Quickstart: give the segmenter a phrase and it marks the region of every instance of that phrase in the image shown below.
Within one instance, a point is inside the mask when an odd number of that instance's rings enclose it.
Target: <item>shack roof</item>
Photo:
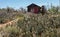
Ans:
[[[35,7],[33,6],[41,7],[33,3],[27,6],[28,7]]]

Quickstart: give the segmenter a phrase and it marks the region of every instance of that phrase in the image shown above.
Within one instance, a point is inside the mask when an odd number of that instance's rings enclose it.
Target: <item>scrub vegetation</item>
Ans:
[[[4,27],[0,27],[0,37],[60,37],[60,12],[59,12],[59,9],[57,9],[57,7],[54,7],[54,6],[49,9],[48,9],[48,11],[47,11],[48,13],[44,14],[43,16],[42,14],[34,14],[34,13],[29,13],[26,10],[22,8],[22,9],[19,10],[15,10],[15,9],[8,7],[7,8],[2,8],[2,9],[0,9],[0,25],[3,25]],[[14,24],[14,21],[12,25],[7,25],[5,26],[3,24],[5,24],[11,21],[16,19],[19,18],[18,21]],[[13,24],[14,24],[14,25]]]

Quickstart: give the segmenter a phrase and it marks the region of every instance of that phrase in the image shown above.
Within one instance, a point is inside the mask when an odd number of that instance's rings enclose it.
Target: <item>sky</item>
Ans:
[[[0,0],[0,8],[13,7],[11,8],[19,9],[21,7],[25,8],[29,5],[33,3],[39,5],[39,6],[46,5],[44,6],[49,7],[51,4],[52,2],[52,5],[56,6],[59,5],[59,0]]]

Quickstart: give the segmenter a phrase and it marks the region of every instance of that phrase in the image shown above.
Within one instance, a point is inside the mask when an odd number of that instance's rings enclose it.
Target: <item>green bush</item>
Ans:
[[[3,28],[3,30],[1,30],[5,33],[4,34],[3,36],[12,37],[19,37],[20,33],[20,31],[17,27],[13,26],[12,27],[10,26],[6,27],[8,28]]]
[[[30,18],[26,18],[25,16],[25,19],[21,21],[20,20],[16,23],[18,23],[17,26],[23,29],[24,34],[25,33],[28,32],[32,33],[33,36],[33,31],[36,35],[36,37],[40,35],[40,32],[42,35],[42,33],[46,34],[48,32],[47,36],[48,34],[48,36],[52,37],[56,37],[58,35],[55,34],[58,34],[54,32],[57,30],[53,30],[57,27],[56,26],[60,24],[59,22],[58,24],[59,20],[60,17],[53,17],[49,18],[48,15],[40,16],[41,15],[34,16],[36,15],[31,15],[31,17]],[[47,35],[44,36],[45,37]],[[22,26],[23,26],[24,27],[22,27]],[[51,31],[52,31],[52,32],[51,33]],[[30,34],[30,36],[31,36],[31,35]],[[56,35],[56,36],[55,36],[55,35]]]
[[[22,20],[18,20],[17,24],[16,25],[18,26],[11,26],[7,27],[2,30],[3,31],[7,33],[6,35],[6,37],[8,33],[8,37],[21,37],[19,36],[24,37],[33,37],[35,35],[37,37],[39,36],[44,37],[48,37],[46,36],[53,37],[57,37],[57,32],[56,28],[57,30],[60,26],[59,27],[60,23],[59,24],[60,20],[60,16],[58,17],[50,17],[49,19],[49,15],[42,15],[44,16],[37,14],[38,15],[34,15],[36,14],[29,16],[29,19],[28,17],[24,17],[24,19]],[[33,34],[34,34],[34,35],[33,36]]]

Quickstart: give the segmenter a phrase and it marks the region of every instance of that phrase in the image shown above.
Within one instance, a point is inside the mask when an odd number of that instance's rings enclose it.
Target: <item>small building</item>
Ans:
[[[27,11],[29,12],[36,13],[40,13],[40,11],[41,7],[37,5],[32,3],[32,5],[31,3],[28,7],[27,5]]]

